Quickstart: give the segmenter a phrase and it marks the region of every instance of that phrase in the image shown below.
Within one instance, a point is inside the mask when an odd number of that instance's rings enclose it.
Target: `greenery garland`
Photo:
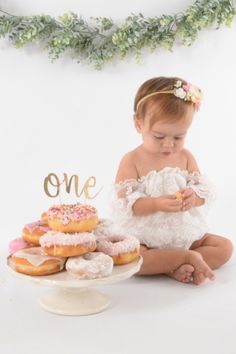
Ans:
[[[186,9],[184,13],[172,15],[163,15],[159,17],[146,18],[140,13],[136,15],[132,14],[125,19],[124,23],[120,26],[116,25],[111,19],[103,17],[91,17],[89,23],[74,13],[66,13],[57,20],[49,15],[25,16],[15,16],[7,13],[0,9],[4,15],[0,16],[0,37],[7,37],[18,48],[32,42],[39,43],[43,43],[47,50],[52,61],[60,57],[65,51],[69,50],[73,58],[76,58],[80,62],[85,61],[86,63],[93,64],[96,69],[101,69],[104,63],[112,60],[116,57],[124,58],[129,54],[134,55],[139,62],[142,48],[148,48],[154,51],[157,47],[161,47],[171,50],[178,36],[182,45],[191,45],[197,37],[199,31],[210,26],[216,26],[216,30],[223,24],[230,26],[236,14],[235,1],[225,0],[196,0],[193,4]]]

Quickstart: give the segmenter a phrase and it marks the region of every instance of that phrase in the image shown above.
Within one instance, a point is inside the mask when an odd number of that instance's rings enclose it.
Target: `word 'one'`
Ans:
[[[48,196],[52,198],[59,196],[61,188],[63,184],[65,185],[65,189],[67,193],[71,192],[72,185],[74,181],[74,183],[75,193],[77,197],[82,197],[80,196],[84,195],[86,199],[94,199],[100,192],[102,188],[96,193],[92,196],[91,194],[90,196],[90,189],[95,188],[96,184],[96,179],[94,176],[90,176],[86,181],[82,187],[80,191],[79,190],[79,176],[77,175],[73,175],[69,178],[66,172],[63,174],[64,178],[62,181],[59,178],[55,173],[49,173],[47,177],[44,180],[44,190],[47,195]]]

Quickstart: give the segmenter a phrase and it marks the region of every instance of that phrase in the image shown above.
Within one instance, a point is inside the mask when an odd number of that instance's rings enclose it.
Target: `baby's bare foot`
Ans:
[[[215,279],[215,276],[212,270],[211,269],[204,260],[201,254],[195,251],[191,251],[190,256],[190,262],[193,266],[194,267],[194,271],[192,275],[193,277],[193,282],[197,285],[203,283],[206,278],[210,278],[208,279],[213,280]]]
[[[168,276],[173,278],[177,280],[178,281],[185,283],[189,283],[192,279],[193,276],[192,275],[194,271],[194,267],[190,264],[184,264],[182,265],[174,271],[170,273],[167,273]]]

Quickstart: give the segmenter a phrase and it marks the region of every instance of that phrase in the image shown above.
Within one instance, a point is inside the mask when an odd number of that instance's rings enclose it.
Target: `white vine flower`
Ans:
[[[182,99],[185,99],[186,95],[186,91],[181,87],[180,87],[176,89],[174,93],[175,96]]]
[[[178,80],[174,86],[178,88],[182,86],[182,81],[180,80]]]
[[[191,96],[191,101],[194,103],[198,102],[196,101],[201,101],[203,97],[203,96],[201,92],[198,88],[194,86],[190,86],[189,91],[188,91]]]

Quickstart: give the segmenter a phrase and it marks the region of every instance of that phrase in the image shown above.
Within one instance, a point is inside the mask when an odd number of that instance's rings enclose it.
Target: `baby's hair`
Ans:
[[[179,120],[184,117],[186,113],[189,106],[192,106],[194,109],[194,104],[189,101],[185,101],[177,97],[172,93],[159,93],[141,101],[144,97],[151,94],[156,92],[173,90],[176,83],[179,79],[185,86],[187,82],[181,78],[177,77],[155,77],[144,82],[139,88],[136,94],[134,104],[135,119],[141,120],[146,116],[147,110],[150,115],[150,129],[154,123],[159,120],[163,120],[174,122]]]

